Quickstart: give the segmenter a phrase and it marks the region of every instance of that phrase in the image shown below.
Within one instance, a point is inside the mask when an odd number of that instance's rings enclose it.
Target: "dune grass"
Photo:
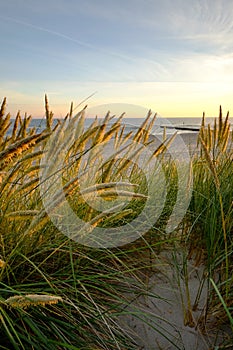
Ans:
[[[202,127],[199,134],[199,139],[201,150],[200,155],[195,157],[193,161],[194,173],[194,189],[190,209],[192,224],[188,239],[190,246],[190,254],[196,254],[197,260],[205,262],[207,267],[207,276],[209,283],[209,315],[214,315],[220,323],[225,321],[227,316],[232,313],[233,281],[232,277],[233,273],[233,243],[232,239],[233,229],[233,152],[232,132],[230,130],[229,113],[224,120],[222,116],[222,111],[220,106],[219,118],[215,122],[213,129],[205,125],[203,117]],[[224,303],[220,304],[224,299]]]
[[[177,170],[175,162],[164,155],[169,144],[168,140],[153,150],[152,159],[159,159],[164,172],[167,189],[166,197],[158,211],[159,217],[144,236],[123,246],[104,249],[84,246],[62,234],[50,219],[44,207],[40,189],[40,172],[45,168],[44,188],[50,191],[57,175],[62,179],[63,191],[55,193],[48,205],[51,210],[63,205],[65,198],[73,210],[84,222],[91,223],[90,235],[96,227],[117,227],[132,222],[142,211],[148,198],[148,182],[142,170],[137,165],[142,149],[127,145],[127,139],[148,147],[151,141],[149,137],[155,118],[149,112],[143,124],[135,134],[125,134],[121,116],[113,119],[107,112],[104,122],[96,119],[88,129],[84,128],[85,108],[73,117],[72,108],[64,120],[55,126],[46,96],[45,101],[46,128],[39,134],[29,128],[31,117],[16,115],[11,135],[7,133],[11,122],[11,114],[5,114],[6,102],[4,98],[0,111],[0,319],[0,349],[138,349],[137,344],[125,332],[117,321],[118,317],[126,312],[125,306],[128,302],[124,292],[145,293],[147,276],[156,268],[153,258],[168,246],[180,244],[188,249],[190,257],[194,256],[198,264],[203,263],[207,267],[205,276],[209,284],[209,296],[205,316],[200,322],[207,322],[209,315],[214,315],[218,323],[232,324],[233,277],[233,250],[232,245],[233,223],[233,164],[232,137],[228,116],[224,119],[221,112],[212,130],[203,120],[197,152],[192,159],[193,177],[193,188],[191,201],[187,213],[175,232],[166,235],[166,226],[177,197]],[[88,200],[97,202],[96,193],[107,203],[119,198],[119,204],[128,199],[128,205],[116,213],[106,210],[102,212],[88,204]],[[113,143],[116,156],[103,163],[101,145],[108,145],[109,141]],[[158,189],[161,179],[151,176],[152,197],[150,204],[152,208],[157,202],[152,198],[160,195]],[[129,159],[117,157],[118,146],[126,145]],[[65,151],[63,141],[68,139],[72,129],[74,139]],[[47,152],[48,140],[53,143]],[[41,161],[46,153],[46,164]],[[90,171],[90,167],[94,177],[90,179]],[[189,305],[190,313],[193,305]]]

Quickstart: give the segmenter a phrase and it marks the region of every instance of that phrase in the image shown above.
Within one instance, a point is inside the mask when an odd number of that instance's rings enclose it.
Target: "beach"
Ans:
[[[161,349],[172,350],[177,349],[208,350],[220,345],[231,336],[231,327],[222,325],[216,329],[216,317],[209,315],[206,323],[205,318],[206,306],[208,302],[208,283],[207,279],[202,280],[205,273],[205,266],[201,264],[197,266],[194,260],[190,258],[187,262],[187,275],[185,276],[183,269],[183,265],[184,261],[187,257],[187,251],[179,247],[175,254],[169,249],[164,251],[159,255],[153,259],[154,273],[150,273],[145,288],[144,293],[138,297],[132,292],[127,295],[129,305],[126,310],[130,314],[120,317],[120,323],[137,345],[137,348],[141,350],[156,350]],[[189,314],[189,302],[191,302],[192,309]],[[140,311],[142,315],[140,319],[137,316]],[[187,286],[186,282],[188,282],[188,291]]]

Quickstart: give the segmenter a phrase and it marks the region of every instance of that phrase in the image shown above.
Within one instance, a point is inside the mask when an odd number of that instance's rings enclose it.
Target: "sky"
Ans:
[[[44,114],[44,93],[48,95],[50,105],[56,117],[62,117],[68,112],[71,100],[76,107],[85,99],[90,107],[106,104],[118,103],[138,105],[156,112],[165,117],[200,117],[203,111],[210,117],[217,115],[220,103],[225,113],[229,110],[233,112],[233,0],[72,0],[2,0],[0,4],[0,45],[1,49],[0,62],[1,73],[0,88],[0,98],[7,97],[9,111],[13,116],[19,110],[41,118]]]

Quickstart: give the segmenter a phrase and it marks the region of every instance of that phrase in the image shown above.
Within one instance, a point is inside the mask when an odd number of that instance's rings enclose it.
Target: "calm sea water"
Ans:
[[[164,128],[162,127],[166,126],[167,133],[174,133],[173,127],[177,127],[194,129],[196,130],[179,130],[178,133],[184,133],[197,132],[197,131],[201,124],[201,117],[195,118],[166,118],[158,117],[155,122],[152,131],[153,134],[159,134],[163,133]],[[122,123],[126,125],[126,131],[133,130],[139,127],[143,122],[145,118],[123,118]],[[35,128],[37,133],[41,132],[46,127],[46,122],[45,118],[41,119],[34,118],[30,124],[30,128]],[[85,122],[86,128],[93,122],[93,118],[87,118]],[[206,123],[213,124],[215,118],[206,118]],[[13,127],[14,121],[12,118],[12,124],[8,130],[8,134],[10,134]],[[58,119],[54,119],[54,126],[56,123]],[[111,120],[114,122],[114,119]],[[98,120],[102,120],[101,118]]]

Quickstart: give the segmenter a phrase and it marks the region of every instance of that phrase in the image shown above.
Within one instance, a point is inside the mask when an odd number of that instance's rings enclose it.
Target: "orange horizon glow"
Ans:
[[[106,109],[104,113],[108,111],[110,106],[115,103],[122,104],[122,109],[118,108],[118,114],[128,111],[123,110],[125,104],[135,105],[135,115],[129,115],[129,117],[137,118],[137,108],[142,108],[146,111],[151,110],[161,116],[166,118],[183,117],[201,117],[203,112],[209,117],[218,116],[219,106],[222,105],[224,115],[229,111],[233,111],[233,101],[232,97],[233,83],[174,83],[161,82],[159,83],[92,83],[86,85],[82,92],[81,86],[79,89],[72,87],[77,91],[75,95],[66,89],[59,91],[48,96],[50,108],[54,113],[54,118],[64,118],[69,111],[71,100],[75,107],[87,98],[75,111],[75,114],[87,104],[90,109],[101,105],[105,105]],[[26,113],[34,118],[41,118],[45,115],[44,102],[44,93],[36,94],[33,96],[22,95],[17,95],[14,90],[8,90],[4,95],[4,90],[0,89],[1,96],[7,96],[7,110],[13,118],[20,109],[22,116]],[[98,92],[88,100],[88,96],[95,90]],[[70,90],[73,90],[71,85]],[[78,99],[79,95],[82,98]]]

